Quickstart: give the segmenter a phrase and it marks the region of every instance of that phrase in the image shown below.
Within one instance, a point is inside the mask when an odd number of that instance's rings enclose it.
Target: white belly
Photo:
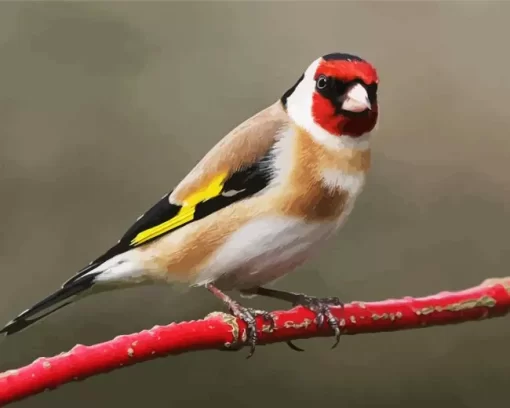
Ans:
[[[310,256],[323,240],[329,236],[339,226],[339,222],[306,223],[299,219],[282,216],[272,216],[252,221],[231,236],[214,254],[198,276],[195,285],[201,285],[214,282],[220,289],[246,289],[265,284],[282,276],[304,262]]]

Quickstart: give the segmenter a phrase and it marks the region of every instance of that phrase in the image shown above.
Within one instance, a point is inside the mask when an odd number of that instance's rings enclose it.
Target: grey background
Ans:
[[[353,52],[372,61],[380,72],[381,121],[373,140],[374,163],[367,187],[343,232],[325,248],[321,256],[278,283],[277,287],[323,295],[339,295],[344,301],[426,294],[474,285],[488,277],[508,275],[510,256],[508,247],[510,160],[509,116],[510,60],[508,49],[510,4],[493,1],[442,2],[216,3],[4,3],[0,4],[0,319],[5,322],[58,287],[67,278],[118,239],[133,220],[179,181],[212,145],[232,127],[278,98],[316,56],[335,51]],[[18,403],[19,407],[90,407],[157,405],[198,407],[210,403],[241,407],[333,405],[347,407],[414,406],[476,407],[508,402],[509,330],[507,318],[418,331],[345,337],[337,350],[330,352],[331,339],[300,341],[308,353],[295,354],[282,345],[259,348],[255,357],[247,362],[242,353],[199,352],[149,362],[64,387]],[[222,307],[213,297],[198,288],[183,294],[164,287],[132,289],[86,299],[5,342],[0,348],[0,371],[26,364],[37,357],[54,355],[78,343],[90,344],[159,324],[197,318]],[[256,298],[246,303],[269,309],[286,305]]]

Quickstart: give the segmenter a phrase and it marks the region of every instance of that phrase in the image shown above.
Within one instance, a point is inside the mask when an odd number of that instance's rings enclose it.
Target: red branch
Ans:
[[[61,385],[74,380],[82,380],[88,377],[155,358],[196,350],[213,349],[226,350],[235,348],[236,340],[245,338],[245,323],[230,315],[216,312],[202,320],[170,324],[162,327],[158,326],[138,333],[119,336],[112,340],[91,346],[77,345],[68,352],[49,358],[40,358],[27,366],[0,374],[0,406]],[[422,298],[407,297],[376,302],[353,302],[342,308],[332,308],[333,314],[340,319],[343,334],[352,334],[391,331],[457,323],[501,316],[510,312],[510,278],[488,279],[478,286],[458,292],[445,292]],[[314,314],[306,308],[298,307],[290,310],[274,312],[276,326],[272,332],[262,318],[256,319],[259,332],[259,344],[263,344],[323,336],[333,336],[326,324],[319,328],[314,322]]]

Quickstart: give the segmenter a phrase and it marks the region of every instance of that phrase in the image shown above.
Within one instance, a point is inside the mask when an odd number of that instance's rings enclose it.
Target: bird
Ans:
[[[338,298],[322,298],[270,288],[272,283],[294,270],[319,252],[321,246],[343,226],[365,184],[371,161],[370,136],[378,121],[379,112],[377,94],[379,77],[373,64],[353,54],[334,52],[315,59],[290,88],[271,104],[232,129],[203,156],[180,182],[134,222],[114,245],[63,283],[60,288],[10,321],[0,330],[0,334],[9,336],[22,330],[71,303],[90,295],[132,286],[161,283],[166,284],[183,283],[188,286],[205,288],[223,302],[232,314],[246,323],[246,335],[243,340],[250,348],[249,358],[254,353],[257,342],[256,317],[261,316],[275,326],[271,313],[244,307],[225,292],[236,291],[243,297],[266,296],[306,307],[315,313],[319,325],[326,321],[337,336],[336,345],[340,335],[339,321],[330,311],[331,306],[343,305]]]

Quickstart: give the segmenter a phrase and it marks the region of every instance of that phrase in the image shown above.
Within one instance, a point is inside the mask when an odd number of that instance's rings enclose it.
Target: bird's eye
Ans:
[[[328,82],[328,80],[326,76],[324,75],[322,75],[317,79],[316,84],[317,89],[321,90],[325,88],[327,86]]]

